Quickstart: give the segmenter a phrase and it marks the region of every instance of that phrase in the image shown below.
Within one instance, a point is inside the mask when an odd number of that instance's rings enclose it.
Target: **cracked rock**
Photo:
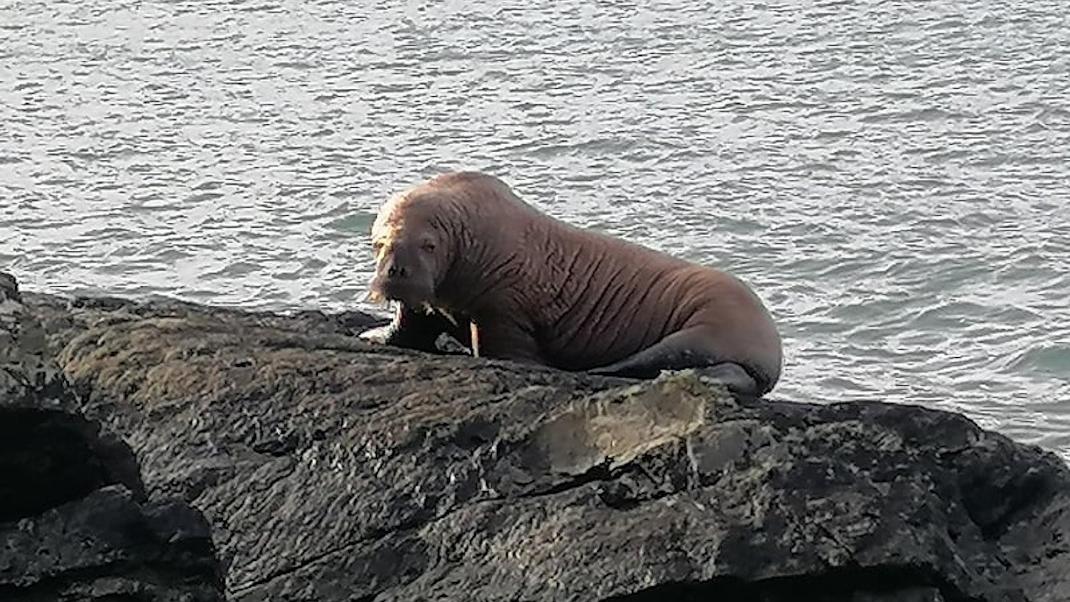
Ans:
[[[722,388],[683,372],[642,384],[454,355],[432,355],[375,345],[354,335],[353,320],[233,312],[144,302],[77,304],[41,295],[28,297],[88,415],[121,433],[141,459],[146,487],[154,498],[186,500],[203,510],[227,567],[226,588],[229,600],[367,600],[588,601],[717,600],[885,602],[1056,601],[1070,600],[1070,473],[1055,455],[982,429],[959,414],[881,403],[803,404],[771,399],[734,399]]]

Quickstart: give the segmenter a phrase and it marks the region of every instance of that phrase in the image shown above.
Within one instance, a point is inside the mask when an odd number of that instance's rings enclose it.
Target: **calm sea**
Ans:
[[[194,301],[262,308],[357,308],[372,266],[364,237],[377,206],[391,192],[446,169],[482,169],[503,177],[527,199],[558,217],[733,271],[752,284],[774,312],[786,337],[786,371],[777,396],[808,401],[879,399],[960,410],[984,425],[1070,455],[1070,12],[1065,1],[888,2],[472,2],[0,0],[0,269],[14,272],[26,288],[45,291],[177,296]]]

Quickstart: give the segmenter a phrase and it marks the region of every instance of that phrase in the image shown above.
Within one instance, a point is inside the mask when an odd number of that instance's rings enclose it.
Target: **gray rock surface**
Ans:
[[[222,599],[222,575],[214,554],[210,529],[203,516],[184,503],[147,501],[135,458],[130,447],[81,415],[62,375],[50,357],[41,323],[26,309],[14,279],[0,273],[0,601],[77,600],[211,601]]]
[[[170,304],[63,300],[37,295],[29,298],[84,405],[84,412],[120,431],[138,454],[151,497],[184,499],[205,512],[228,570],[226,587],[231,600],[577,600],[594,600],[1063,601],[1070,599],[1070,471],[1055,455],[982,429],[961,415],[911,406],[870,403],[813,405],[774,400],[732,399],[719,386],[682,374],[638,384],[457,356],[435,356],[372,345],[352,335],[379,322],[368,316],[279,316]]]

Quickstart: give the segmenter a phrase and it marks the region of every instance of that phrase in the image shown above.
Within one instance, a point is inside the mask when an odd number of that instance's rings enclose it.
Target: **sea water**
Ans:
[[[981,424],[1070,455],[1070,14],[1065,1],[983,0],[968,2],[471,2],[0,0],[0,270],[12,271],[27,289],[65,293],[162,294],[200,302],[256,308],[359,308],[373,266],[366,235],[378,205],[393,192],[447,169],[480,169],[500,176],[529,201],[557,217],[731,271],[751,284],[774,313],[785,339],[785,372],[774,396],[804,401],[885,400],[962,411]]]

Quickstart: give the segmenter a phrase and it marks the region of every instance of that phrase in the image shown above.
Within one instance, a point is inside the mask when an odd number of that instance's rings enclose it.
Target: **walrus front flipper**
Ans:
[[[386,330],[381,342],[385,344],[434,353],[443,353],[438,344],[441,335],[446,334],[467,348],[471,347],[470,329],[467,320],[455,322],[438,311],[410,307],[403,303],[399,303],[393,320]]]
[[[650,346],[628,357],[608,365],[588,370],[592,374],[630,378],[649,379],[654,378],[664,371],[695,369],[700,375],[720,381],[733,393],[750,396],[759,396],[762,392],[759,384],[745,367],[735,362],[725,361],[710,349],[703,332],[696,329],[688,329],[673,334]]]

